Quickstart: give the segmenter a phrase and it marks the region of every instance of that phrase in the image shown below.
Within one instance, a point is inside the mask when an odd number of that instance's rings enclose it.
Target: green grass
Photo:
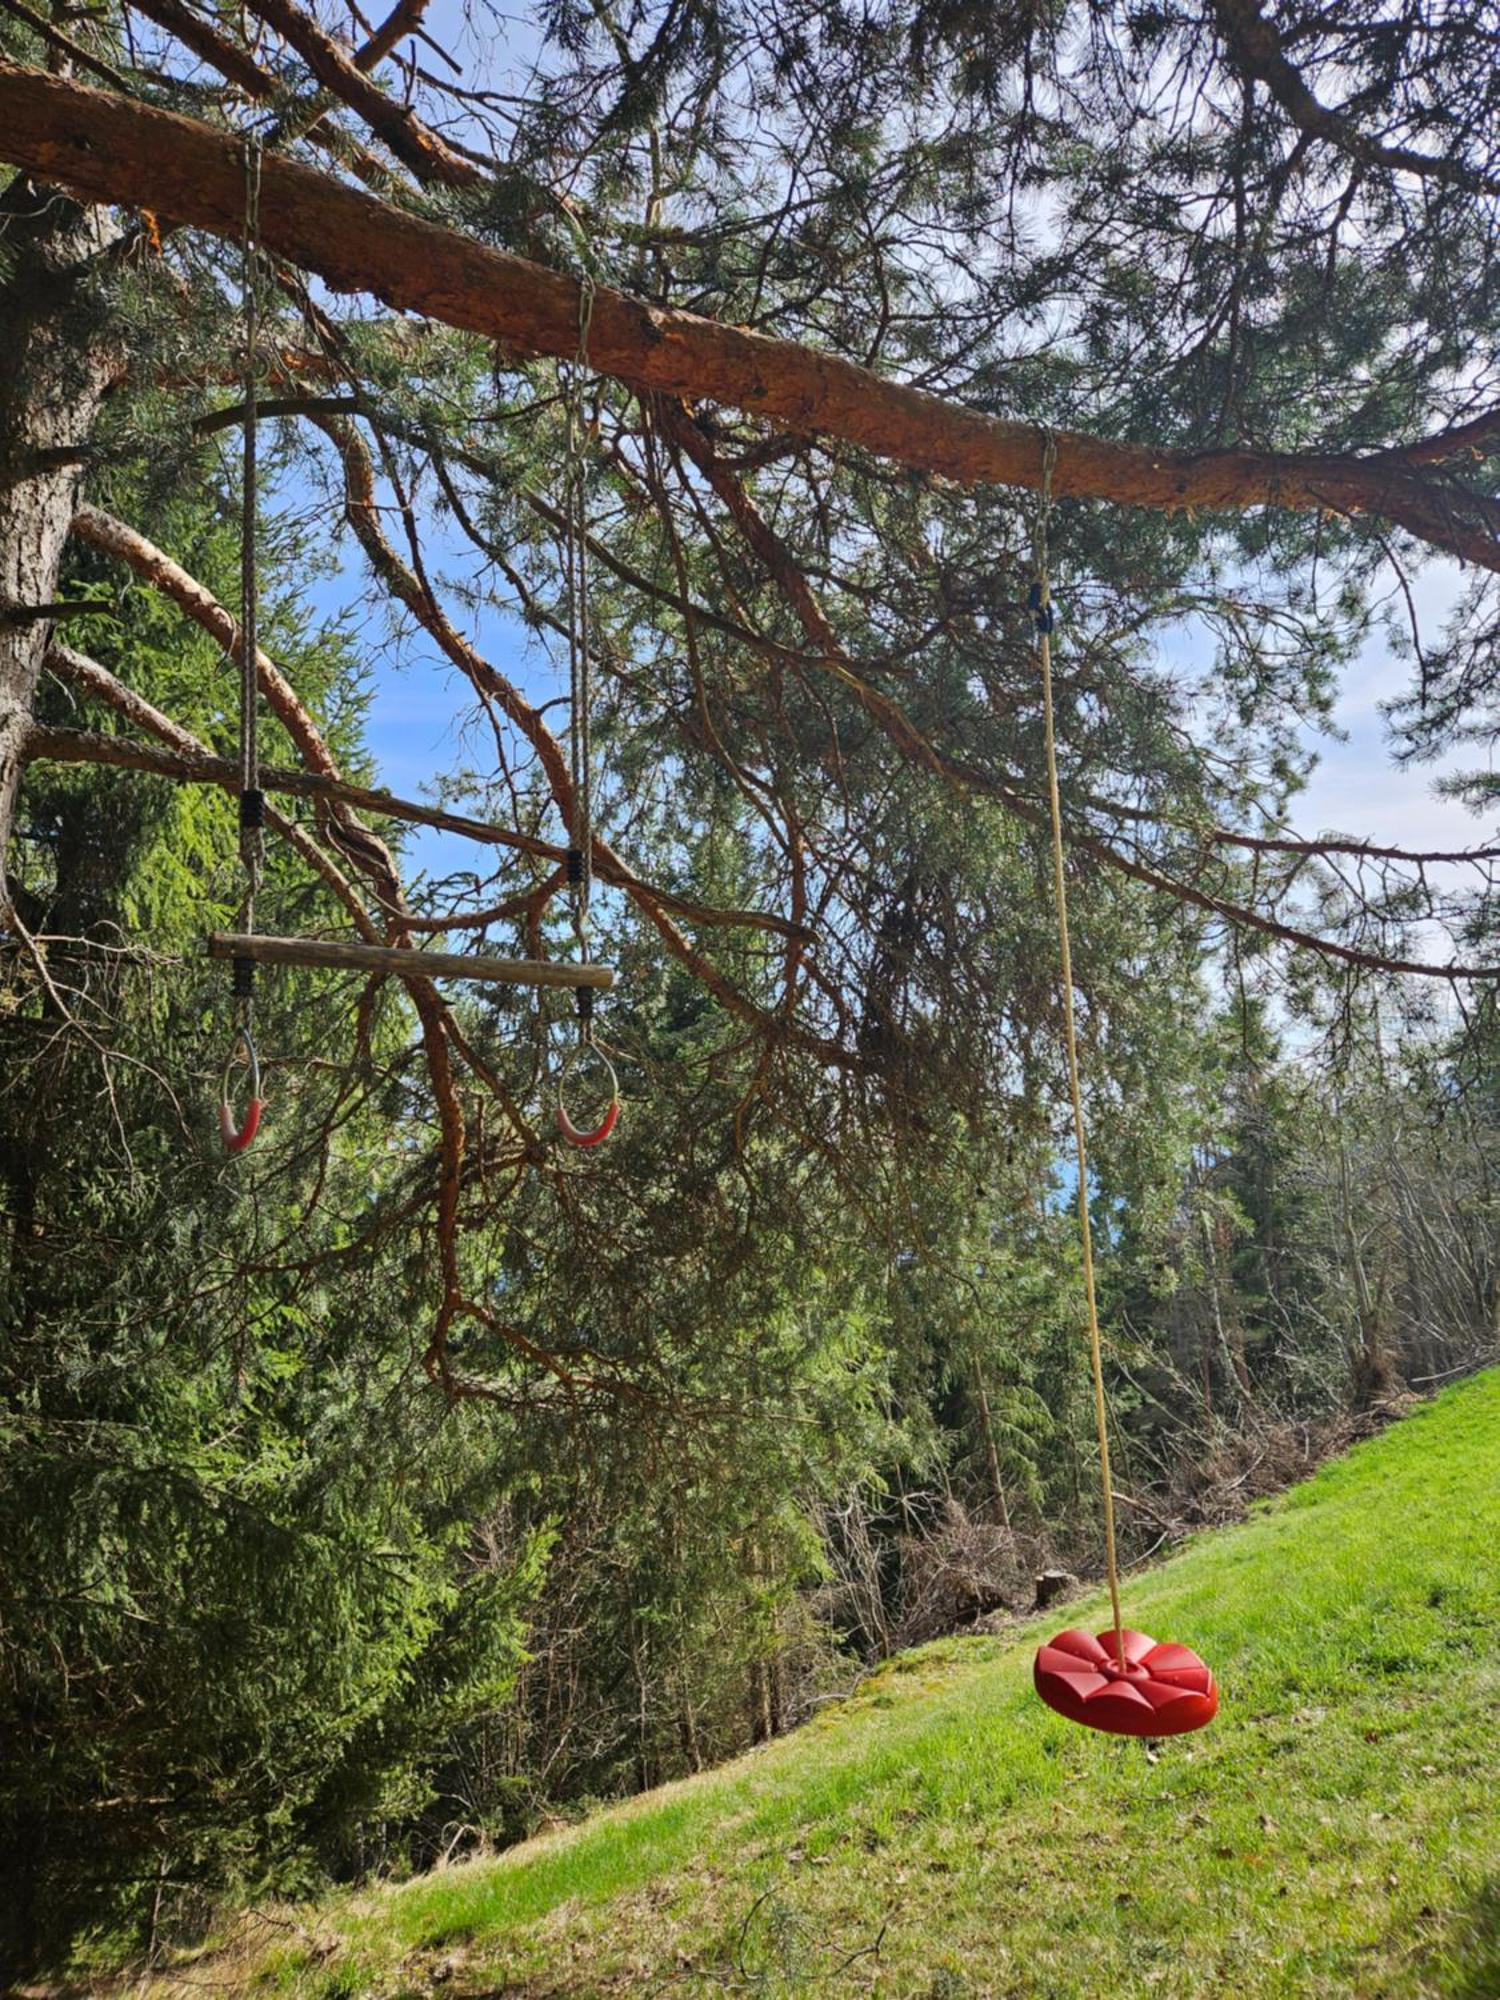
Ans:
[[[953,1639],[898,1658],[851,1700],[767,1749],[486,1861],[296,1914],[320,1943],[283,1944],[242,1971],[261,1990],[323,1995],[443,1992],[523,1995],[684,1993],[1112,1996],[1446,1996],[1446,2000],[1500,2000],[1500,1371],[1453,1389],[1235,1528],[1205,1536],[1127,1589],[1130,1622],[1197,1646],[1217,1669],[1223,1706],[1214,1726],[1158,1750],[1077,1730],[1051,1715],[1028,1691],[1034,1631],[1021,1640]],[[1097,1600],[1046,1622],[1104,1622]]]

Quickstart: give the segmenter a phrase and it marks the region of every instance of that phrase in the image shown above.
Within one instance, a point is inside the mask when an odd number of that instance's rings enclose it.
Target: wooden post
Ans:
[[[613,969],[602,965],[540,960],[518,960],[416,948],[374,946],[347,940],[296,939],[213,932],[208,939],[208,954],[215,959],[249,958],[257,962],[356,971],[371,976],[390,975],[456,979],[569,989],[584,987],[608,990],[614,983]]]

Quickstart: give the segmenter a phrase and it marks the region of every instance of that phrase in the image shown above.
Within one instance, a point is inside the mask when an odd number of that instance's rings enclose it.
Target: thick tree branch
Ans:
[[[996,800],[1020,820],[1039,829],[1047,824],[1047,808],[1008,781],[943,751],[921,732],[895,701],[870,685],[856,669],[792,553],[760,511],[741,481],[723,464],[710,437],[681,406],[659,398],[652,407],[665,432],[689,458],[726,509],[787,600],[821,666],[838,678],[874,723],[908,760],[958,785]],[[1186,902],[1235,926],[1367,971],[1457,979],[1500,980],[1500,966],[1428,963],[1395,958],[1320,936],[1157,867],[1095,833],[1074,829],[1068,835],[1069,847],[1180,902]],[[1319,852],[1313,845],[1250,838],[1244,844],[1266,851]],[[1213,828],[1208,839],[1229,845],[1241,837]]]
[[[130,0],[128,4],[174,36],[184,46],[253,99],[268,100],[275,95],[276,82],[248,51],[220,32],[182,0]]]
[[[663,429],[689,423],[701,449],[712,452],[717,472],[734,486],[735,506],[758,512],[753,530],[748,518],[739,524],[774,580],[784,570],[783,593],[794,606],[805,592],[814,621],[803,630],[819,634],[814,650],[789,646],[644,575],[626,562],[605,541],[586,537],[589,555],[633,591],[668,607],[689,623],[713,629],[777,666],[794,672],[829,663],[828,640],[840,645],[804,574],[783,545],[771,534],[740,480],[741,464],[720,451],[680,404],[667,411]],[[1328,834],[1258,833],[1234,827],[1195,823],[1100,796],[1084,796],[1080,803],[1107,818],[1164,827],[1223,848],[1237,848],[1258,855],[1342,856],[1419,867],[1430,863],[1478,866],[1500,861],[1500,847],[1467,847],[1423,851]],[[499,562],[502,553],[471,522],[445,462],[449,457],[481,479],[496,479],[504,472],[499,460],[464,446],[440,449],[428,433],[386,409],[370,407],[361,397],[288,399],[275,407],[287,415],[341,414],[346,408],[362,412],[383,433],[401,438],[426,452],[457,518],[478,551]],[[1428,460],[1473,453],[1500,435],[1500,410],[1488,413],[1432,437],[1402,457],[1421,455]],[[868,686],[868,668],[856,671],[856,663],[845,653],[835,663],[851,686],[874,699],[870,712],[885,727],[880,711],[882,700],[911,731],[905,712]],[[987,781],[980,772],[943,763],[940,753],[924,738],[913,745],[921,761],[959,782],[981,788]],[[560,535],[566,528],[565,514],[536,491],[524,490],[520,496],[532,512]],[[199,420],[196,429],[221,428],[243,416],[242,405]],[[784,922],[765,914],[746,918],[773,929]]]
[[[396,47],[405,36],[417,34],[427,10],[428,0],[398,0],[387,18],[360,49],[354,59],[357,68],[367,73],[373,71]]]
[[[832,436],[912,467],[967,483],[1040,484],[1044,439],[1037,427],[981,414],[871,373],[837,356],[637,300],[600,285],[591,321],[590,358],[596,367],[638,387],[731,406],[783,428]],[[372,292],[393,305],[490,338],[517,354],[567,356],[576,350],[580,290],[574,279],[399,210],[296,162],[272,156],[265,161],[260,212],[264,245],[340,290]],[[1192,452],[1113,442],[1067,431],[1057,436],[1056,493],[1161,509],[1239,510],[1265,506],[1383,517],[1434,546],[1491,569],[1500,569],[1500,501],[1390,456],[1297,455],[1239,449]],[[145,204],[164,215],[236,240],[242,224],[243,169],[235,140],[206,125],[0,60],[0,156],[99,201]]]
[[[0,5],[47,43],[67,62],[74,63],[121,91],[130,94],[132,87],[128,79],[115,69],[100,60],[26,5],[24,0],[0,0]]]
[[[266,102],[277,96],[278,82],[241,46],[225,36],[181,0],[128,0],[128,4],[171,34],[187,48],[255,101]],[[319,130],[324,112],[332,101],[327,98],[299,103],[291,116],[295,135],[308,137],[353,170],[366,185],[381,191],[388,189],[392,177],[386,165],[344,135]],[[289,129],[284,121],[277,134],[282,137]]]

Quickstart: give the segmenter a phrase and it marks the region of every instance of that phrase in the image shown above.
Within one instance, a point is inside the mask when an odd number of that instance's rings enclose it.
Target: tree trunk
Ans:
[[[1008,1531],[1011,1525],[994,1434],[991,1410],[977,1352],[972,1359],[973,1374],[986,1452],[987,1469],[997,1524]]]
[[[650,1700],[646,1649],[641,1640],[641,1626],[636,1612],[631,1610],[629,1624],[630,1659],[636,1688],[635,1732],[636,1736],[636,1790],[642,1793],[652,1788],[654,1778],[651,1738]]]
[[[688,1677],[685,1670],[682,1675],[679,1702],[678,1725],[682,1751],[688,1769],[695,1774],[703,1770],[703,1760]]]
[[[81,479],[77,464],[54,461],[86,441],[112,376],[115,361],[95,283],[96,264],[122,232],[106,211],[85,210],[21,179],[0,195],[0,220],[8,267],[0,293],[0,649],[0,927],[12,927],[15,912],[5,867],[36,688],[52,628],[48,622],[26,616],[28,609],[57,601],[60,569]]]
[[[770,1740],[774,1734],[771,1688],[768,1668],[764,1659],[756,1659],[751,1666],[750,1733],[752,1744],[758,1745]]]
[[[1245,1405],[1253,1403],[1254,1399],[1240,1329],[1236,1325],[1232,1339],[1223,1311],[1223,1301],[1220,1283],[1220,1244],[1207,1209],[1201,1215],[1205,1247],[1205,1274],[1216,1341]],[[1232,1298],[1232,1280],[1229,1287]]]

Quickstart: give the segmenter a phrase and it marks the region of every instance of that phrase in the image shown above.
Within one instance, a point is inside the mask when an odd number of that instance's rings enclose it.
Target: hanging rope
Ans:
[[[261,145],[258,136],[247,134],[244,141],[244,210],[242,240],[243,380],[243,437],[240,608],[238,631],[240,764],[239,853],[247,882],[239,927],[247,936],[254,933],[256,900],[264,873],[265,798],[260,783],[258,732],[258,474],[257,451],[258,414],[257,395],[259,216]],[[262,1111],[259,1062],[252,1032],[255,960],[242,954],[231,961],[236,1024],[222,1078],[219,1109],[222,1138],[230,1153],[244,1152],[255,1139]],[[243,1121],[237,1121],[230,1100],[233,1070],[240,1060],[249,1068],[250,1095]]]
[[[1058,772],[1051,644],[1054,623],[1048,569],[1048,546],[1057,445],[1051,430],[1045,432],[1041,492],[1034,533],[1034,581],[1030,594],[1042,691],[1055,907],[1059,944],[1067,1067],[1075,1145],[1078,1214],[1113,1633],[1067,1630],[1039,1648],[1033,1667],[1034,1688],[1045,1703],[1071,1721],[1112,1734],[1149,1738],[1180,1734],[1206,1726],[1218,1711],[1218,1693],[1212,1672],[1192,1649],[1124,1629],[1121,1610],[1108,1424],[1088,1188],[1088,1161],[1074,998],[1062,814]],[[1114,1658],[1105,1648],[1112,1638]]]
[[[585,394],[589,365],[589,342],[596,290],[590,247],[577,224],[570,216],[583,266],[579,284],[578,339],[566,397],[564,563],[569,614],[568,625],[570,701],[570,779],[573,799],[567,874],[574,893],[574,919],[582,962],[590,960],[589,926],[593,871],[592,645],[588,547],[588,469]],[[579,1037],[559,1076],[557,1110],[560,1133],[572,1145],[586,1149],[603,1143],[613,1131],[620,1113],[618,1082],[610,1057],[594,1042],[594,988],[580,984],[575,990]],[[569,1115],[565,1096],[571,1076],[586,1054],[596,1056],[607,1074],[610,1098],[602,1120],[592,1128],[580,1128]]]
[[[571,366],[566,408],[565,570],[569,610],[570,770],[573,798],[569,874],[575,893],[575,917],[584,959],[588,957],[587,931],[592,883],[592,674],[587,530],[588,522],[585,388],[589,363],[588,352],[596,283],[587,266],[580,281],[577,352]]]
[[[1088,1191],[1088,1164],[1075,1009],[1056,742],[1051,649],[1053,622],[1048,571],[1048,539],[1057,448],[1055,438],[1049,430],[1045,439],[1041,505],[1037,513],[1034,548],[1035,581],[1031,591],[1042,692],[1051,831],[1053,883],[1060,956],[1066,1054],[1076,1155],[1077,1203],[1103,1507],[1107,1576],[1118,1665],[1123,1672],[1127,1665],[1120,1597],[1107,1414]]]

